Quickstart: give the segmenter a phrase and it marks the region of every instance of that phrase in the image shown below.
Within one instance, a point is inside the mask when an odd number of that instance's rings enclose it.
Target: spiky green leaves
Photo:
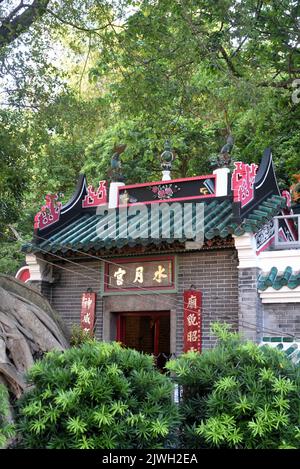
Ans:
[[[187,354],[169,363],[168,368],[176,374],[177,380],[183,387],[183,396],[181,407],[184,420],[182,439],[184,447],[197,448],[207,447],[232,448],[300,448],[299,428],[300,424],[300,368],[294,365],[281,351],[267,347],[259,347],[251,342],[245,342],[236,334],[231,332],[227,326],[217,324],[212,327],[220,342],[213,350],[198,354]]]
[[[33,448],[77,448],[81,449],[104,448],[108,449],[119,448],[159,448],[167,445],[171,432],[178,424],[177,406],[172,403],[172,383],[167,377],[155,369],[152,357],[143,355],[136,351],[123,348],[117,343],[110,344],[91,341],[85,343],[79,348],[70,349],[63,353],[57,352],[49,352],[43,360],[33,366],[28,376],[35,388],[24,396],[21,403],[18,424],[23,439],[22,446]]]
[[[14,426],[10,423],[8,419],[9,413],[9,404],[8,391],[4,385],[0,384],[0,449],[5,447],[9,439],[14,436],[15,432]]]

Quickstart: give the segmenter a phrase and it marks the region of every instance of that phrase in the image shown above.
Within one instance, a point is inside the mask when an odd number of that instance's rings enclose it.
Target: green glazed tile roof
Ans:
[[[291,337],[263,337],[262,341],[260,344],[261,347],[268,345],[284,352],[291,361],[296,364],[300,363],[300,342]]]
[[[292,268],[288,266],[285,268],[284,272],[279,273],[277,267],[272,267],[269,272],[261,275],[258,280],[258,289],[263,291],[270,287],[274,288],[276,290],[280,290],[284,285],[291,289],[294,289],[300,285],[300,271],[296,272],[293,272]]]
[[[142,245],[146,245],[151,243],[158,244],[165,242],[171,243],[175,241],[185,241],[186,238],[181,239],[174,235],[167,239],[157,238],[152,238],[148,236],[149,229],[148,218],[145,219],[145,223],[140,223],[144,230],[141,230],[140,237],[136,239],[129,238],[124,227],[120,224],[116,233],[108,233],[104,236],[97,234],[97,227],[101,221],[101,216],[94,214],[86,213],[75,220],[66,226],[61,228],[59,232],[52,235],[46,240],[41,242],[37,241],[23,245],[23,251],[28,252],[36,252],[40,249],[43,251],[55,252],[60,251],[65,252],[73,249],[87,251],[92,248],[100,249],[101,248],[109,249],[115,247]],[[247,232],[256,232],[285,206],[285,199],[279,196],[273,195],[265,200],[244,219],[239,225],[233,221],[232,201],[229,199],[213,199],[205,203],[204,237],[207,241],[216,237],[226,238],[226,237],[233,234],[239,236]],[[176,231],[177,224],[182,224],[182,219],[171,221],[171,233]],[[195,223],[195,212],[191,223]]]

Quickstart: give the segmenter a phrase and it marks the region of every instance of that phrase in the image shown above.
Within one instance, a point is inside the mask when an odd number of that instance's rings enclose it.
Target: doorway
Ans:
[[[147,354],[153,354],[155,357],[157,366],[162,369],[165,365],[170,355],[170,311],[166,312],[133,312],[119,313],[117,317],[117,340],[121,342],[126,346]]]

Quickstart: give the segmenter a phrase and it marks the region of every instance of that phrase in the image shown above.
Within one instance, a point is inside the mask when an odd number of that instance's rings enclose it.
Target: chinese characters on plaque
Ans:
[[[128,259],[118,260],[114,263],[107,263],[105,273],[105,291],[122,291],[131,289],[136,290],[141,288],[162,289],[170,289],[174,287],[174,259],[171,257],[144,259],[139,260],[135,259],[134,260]]]
[[[82,330],[90,334],[91,335],[93,335],[94,324],[95,322],[95,311],[96,297],[96,293],[90,293],[86,292],[82,294],[81,307],[81,311],[80,322]]]
[[[193,351],[201,351],[201,319],[202,295],[200,291],[190,290],[185,290],[184,293],[184,352]]]

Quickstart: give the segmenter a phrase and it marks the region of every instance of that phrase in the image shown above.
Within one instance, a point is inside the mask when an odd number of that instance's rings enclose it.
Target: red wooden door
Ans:
[[[140,312],[134,313],[128,312],[118,314],[117,321],[117,341],[121,342],[128,347],[133,348],[139,351],[157,356],[161,354],[170,355],[170,312]]]

